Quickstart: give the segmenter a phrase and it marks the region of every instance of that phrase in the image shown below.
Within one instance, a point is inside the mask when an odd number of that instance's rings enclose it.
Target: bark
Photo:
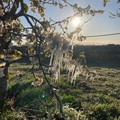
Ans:
[[[5,98],[7,90],[7,83],[8,75],[8,71],[10,64],[14,63],[21,60],[22,58],[17,59],[12,61],[6,62],[8,61],[5,62],[4,60],[0,59],[0,111],[3,106],[5,101]]]
[[[7,77],[6,77],[8,74],[8,69],[9,65],[7,63],[4,67],[0,67],[0,110],[1,110],[3,106],[5,101],[5,97],[7,90]]]
[[[7,81],[5,77],[0,77],[0,108],[1,110],[4,104],[6,91],[7,91]]]

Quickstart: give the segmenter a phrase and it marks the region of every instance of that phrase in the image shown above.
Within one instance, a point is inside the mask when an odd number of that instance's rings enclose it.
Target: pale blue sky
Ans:
[[[85,7],[90,4],[92,8],[96,9],[101,9],[105,10],[104,14],[100,15],[93,16],[91,21],[86,24],[82,30],[81,34],[85,35],[86,36],[91,35],[102,34],[113,33],[120,32],[120,18],[115,18],[113,19],[109,17],[110,13],[108,12],[111,12],[116,13],[118,8],[120,8],[120,3],[118,4],[117,5],[117,0],[110,0],[110,2],[105,6],[107,7],[103,7],[103,0],[68,0],[69,2],[73,4],[76,3],[82,7]],[[73,14],[71,9],[69,7],[63,8],[65,9],[60,9],[57,7],[55,7],[47,5],[46,8],[45,13],[48,19],[50,17],[55,20],[61,20],[66,17]],[[84,40],[83,44],[120,44],[120,35],[116,36],[105,37],[97,38],[88,38],[85,42]],[[90,18],[91,18],[90,16],[83,16],[85,17],[81,18],[81,23],[82,23]],[[74,25],[73,27],[71,24],[70,29],[74,29]],[[25,22],[24,22],[25,24],[27,23]]]

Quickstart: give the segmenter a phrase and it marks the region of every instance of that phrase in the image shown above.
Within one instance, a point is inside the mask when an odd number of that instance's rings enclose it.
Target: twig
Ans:
[[[47,77],[42,64],[41,61],[39,53],[37,56],[39,64],[39,69],[42,70],[43,75],[46,81],[50,88],[50,89],[54,95],[59,104],[59,110],[63,117],[65,116],[63,112],[62,102],[61,102],[60,98],[53,89],[53,87],[50,83]],[[36,30],[31,22],[28,17],[30,15],[24,15],[26,19],[32,28],[34,32],[36,35],[36,41],[37,39],[36,45],[36,49],[38,52],[38,53],[42,52],[40,50],[41,44],[43,40],[41,40],[41,39],[37,32],[36,31]],[[39,41],[39,43],[37,46],[38,39],[42,41]],[[32,20],[33,20],[33,19],[32,18]],[[38,47],[39,47],[39,48],[38,49]]]

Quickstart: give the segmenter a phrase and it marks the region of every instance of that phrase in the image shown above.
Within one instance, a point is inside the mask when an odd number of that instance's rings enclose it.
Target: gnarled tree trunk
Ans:
[[[0,110],[4,104],[4,100],[7,89],[7,79],[6,81],[5,77],[0,77]]]
[[[6,77],[8,73],[8,65],[7,64],[4,66],[0,66],[0,110],[1,110],[4,104],[6,92],[7,90],[7,77]]]

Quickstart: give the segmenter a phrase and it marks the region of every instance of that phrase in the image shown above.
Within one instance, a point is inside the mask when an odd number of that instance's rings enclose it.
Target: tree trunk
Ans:
[[[0,110],[4,104],[5,95],[7,90],[7,79],[6,81],[5,77],[1,77],[3,78],[0,78]]]
[[[1,110],[4,104],[6,92],[7,90],[7,79],[6,75],[8,74],[8,67],[6,64],[4,67],[0,67],[0,110]]]

